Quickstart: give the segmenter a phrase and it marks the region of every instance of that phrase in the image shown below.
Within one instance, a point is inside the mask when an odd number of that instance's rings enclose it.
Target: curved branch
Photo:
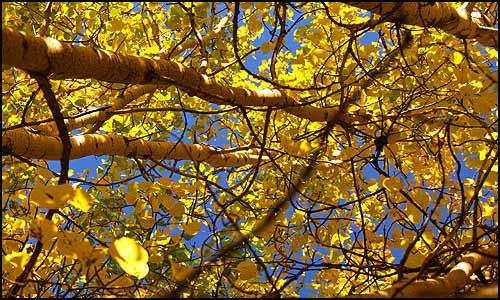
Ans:
[[[352,295],[352,297],[361,298],[384,298],[396,296],[397,297],[411,297],[415,298],[426,297],[447,297],[465,286],[470,280],[470,276],[474,273],[480,270],[482,266],[490,265],[498,261],[498,246],[490,249],[486,250],[484,254],[472,253],[465,255],[458,264],[454,267],[443,277],[433,279],[421,280],[417,280],[411,283],[411,285],[407,285],[405,281],[397,283],[390,288],[386,290],[368,294],[356,295]]]
[[[462,39],[476,39],[485,46],[489,46],[498,50],[498,29],[490,27],[485,27],[479,18],[474,18],[467,7],[455,8],[449,3],[431,2],[433,3],[415,2],[345,2],[350,5],[370,11],[381,16],[383,20],[405,24],[426,27],[434,27],[439,28],[450,34],[454,35]]]
[[[127,90],[121,95],[116,97],[110,105],[105,105],[102,109],[100,108],[87,112],[82,113],[75,117],[65,119],[64,121],[68,130],[69,131],[86,126],[86,125],[95,123],[94,127],[96,130],[117,111],[121,109],[134,100],[145,94],[151,93],[160,88],[166,88],[155,84],[149,84],[147,85],[137,85]],[[36,130],[37,130],[39,134],[51,136],[58,136],[58,130],[55,122],[50,122],[45,124],[31,127]]]
[[[40,72],[52,74],[51,79],[73,79],[90,78],[110,82],[141,84],[166,84],[175,85],[192,96],[196,96],[212,103],[239,106],[259,106],[268,107],[273,106],[280,107],[289,113],[299,117],[313,121],[328,122],[335,120],[347,124],[357,121],[362,121],[363,118],[347,114],[335,107],[322,108],[305,103],[300,103],[283,92],[276,89],[265,89],[261,90],[226,86],[218,83],[213,79],[181,64],[172,61],[162,60],[153,60],[140,57],[124,55],[105,50],[89,47],[70,45],[51,38],[28,37],[24,32],[17,32],[10,28],[5,28],[2,32],[2,64],[10,65],[31,72]]]

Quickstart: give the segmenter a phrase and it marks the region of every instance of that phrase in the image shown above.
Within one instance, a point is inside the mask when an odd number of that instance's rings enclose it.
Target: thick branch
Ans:
[[[338,107],[322,108],[299,103],[281,91],[274,89],[266,89],[260,90],[225,86],[191,68],[187,68],[178,63],[165,60],[153,60],[145,58],[118,54],[110,51],[89,47],[71,45],[49,38],[28,37],[24,32],[17,32],[10,28],[5,28],[2,32],[2,64],[6,64],[32,72],[40,72],[51,75],[50,79],[67,79],[90,78],[110,82],[141,84],[170,84],[175,85],[189,94],[213,103],[240,106],[272,106],[283,107],[287,112],[312,121],[330,121],[337,120],[343,123],[352,123],[356,118],[339,112]]]
[[[92,155],[108,155],[131,156],[143,158],[160,160],[164,159],[187,160],[192,160],[200,162],[206,162],[216,167],[236,167],[258,163],[258,149],[254,148],[248,149],[219,149],[206,145],[169,142],[158,142],[128,139],[121,135],[112,134],[108,135],[96,134],[86,134],[70,138],[71,148],[70,160]],[[62,147],[61,138],[34,134],[22,128],[3,132],[2,139],[2,145],[3,155],[14,154],[28,158],[34,158],[52,160],[61,160]],[[268,161],[269,157],[262,157],[261,162]]]
[[[465,255],[457,265],[451,269],[449,273],[442,277],[434,279],[421,280],[417,280],[408,285],[404,282],[398,283],[386,290],[369,294],[353,295],[353,297],[372,298],[385,298],[392,297],[395,292],[395,297],[401,298],[408,297],[416,298],[427,297],[447,297],[465,286],[470,280],[471,275],[481,269],[481,267],[495,263],[498,259],[492,257],[497,257],[499,248],[495,247],[484,252],[488,255],[484,255],[477,253],[472,253]]]
[[[435,27],[443,30],[460,38],[471,39],[476,39],[485,46],[491,46],[498,50],[498,29],[483,26],[479,19],[473,18],[470,13],[465,9],[456,9],[449,3],[431,2],[347,2],[347,4],[370,11],[376,14],[381,15],[383,20],[394,22],[399,22],[403,24],[414,25],[425,27]]]

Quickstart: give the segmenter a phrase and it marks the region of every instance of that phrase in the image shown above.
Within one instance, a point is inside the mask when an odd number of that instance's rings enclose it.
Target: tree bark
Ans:
[[[399,282],[388,289],[367,294],[355,295],[351,297],[362,298],[386,298],[390,297],[405,298],[409,297],[413,298],[440,297],[447,297],[456,292],[470,282],[470,276],[479,270],[483,266],[492,264],[498,261],[497,254],[498,256],[498,246],[484,251],[488,255],[484,255],[477,253],[471,253],[464,256],[458,264],[454,267],[443,277],[432,279],[414,281],[407,285],[407,281]]]
[[[237,167],[250,164],[257,164],[259,148],[241,149],[219,149],[206,145],[169,142],[159,142],[129,139],[124,136],[115,134],[86,134],[70,137],[71,148],[70,159],[74,159],[92,155],[108,155],[131,156],[140,158],[162,160],[162,159],[191,160],[201,162],[206,162],[216,167],[230,166]],[[28,158],[32,158],[52,160],[60,160],[62,153],[62,144],[60,138],[51,136],[46,136],[32,133],[23,128],[3,131],[2,136],[2,155],[15,154]],[[261,162],[268,161],[269,157],[263,156]]]
[[[24,32],[19,32],[7,27],[2,30],[2,64],[13,66],[31,72],[36,72],[49,75],[49,79],[76,79],[91,78],[108,82],[136,84],[170,84],[178,87],[192,96],[196,96],[212,103],[238,106],[279,107],[296,116],[313,121],[330,122],[335,120],[347,124],[363,118],[341,112],[337,107],[322,108],[307,104],[299,103],[282,91],[275,89],[251,89],[225,86],[191,68],[187,68],[178,63],[162,59],[156,60],[116,53],[91,47],[70,45],[51,38],[27,36]]]
[[[435,27],[443,30],[448,33],[464,39],[476,39],[485,46],[490,46],[498,50],[498,29],[484,26],[479,18],[472,17],[470,12],[463,8],[456,9],[450,3],[430,2],[347,2],[349,5],[364,9],[381,16],[383,20],[405,24],[426,27]]]

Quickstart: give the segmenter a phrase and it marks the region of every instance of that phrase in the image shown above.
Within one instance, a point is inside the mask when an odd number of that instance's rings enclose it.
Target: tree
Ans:
[[[498,71],[497,3],[247,3],[26,3],[2,3],[2,295],[50,297],[152,296],[273,297],[315,294],[322,297],[367,296],[445,296],[488,295],[498,278],[497,234],[498,226]],[[100,156],[95,167],[76,159]]]

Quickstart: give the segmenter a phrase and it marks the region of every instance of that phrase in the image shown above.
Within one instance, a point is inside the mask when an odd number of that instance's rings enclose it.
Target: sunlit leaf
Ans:
[[[463,58],[463,55],[459,52],[457,51],[453,53],[452,63],[453,62],[455,64],[460,64],[462,62]]]
[[[92,205],[92,200],[87,192],[83,191],[81,188],[77,187],[74,189],[74,193],[73,196],[68,202],[72,205],[79,210],[83,212],[88,212]]]
[[[10,276],[13,280],[22,273],[26,264],[27,264],[30,258],[30,255],[25,251],[21,251],[23,252],[14,252],[10,254],[4,255],[2,257],[3,262],[2,264],[3,270],[7,270],[10,274]]]
[[[74,194],[74,189],[70,184],[54,185],[45,186],[41,184],[37,184],[32,190],[30,196],[30,201],[32,201],[41,207],[51,209],[55,209],[62,208],[70,200],[71,200]]]
[[[143,211],[138,219],[139,223],[145,228],[150,228],[154,225],[155,221],[155,219],[152,215],[152,212],[149,210],[143,210]]]
[[[109,250],[111,256],[115,259],[125,272],[140,279],[144,278],[148,274],[149,268],[147,263],[149,258],[148,252],[136,241],[127,237],[123,237],[118,239],[111,243]]]
[[[432,245],[434,235],[432,233],[425,231],[422,235],[423,240],[429,245]]]

